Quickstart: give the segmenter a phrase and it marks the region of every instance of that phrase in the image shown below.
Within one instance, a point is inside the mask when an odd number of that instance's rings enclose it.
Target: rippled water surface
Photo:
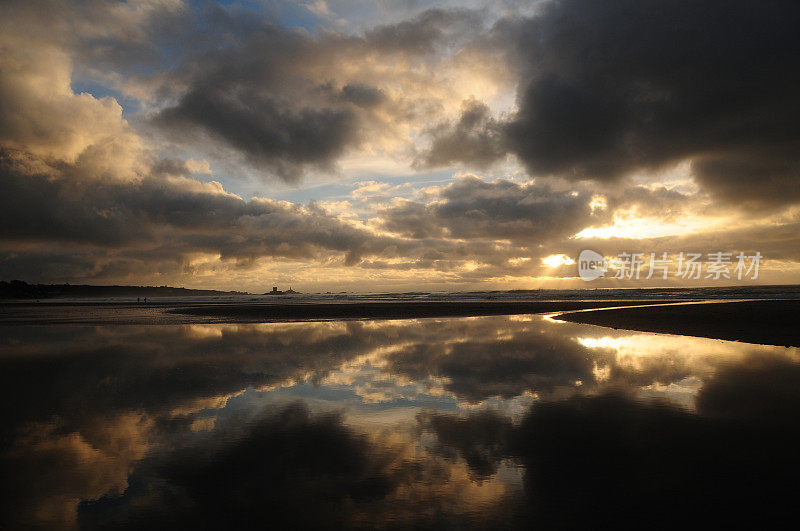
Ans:
[[[770,523],[782,513],[793,513],[799,460],[796,448],[800,402],[800,353],[797,349],[625,331],[560,322],[539,315],[449,319],[206,325],[0,326],[0,378],[2,397],[2,524],[11,527],[42,523],[49,527],[267,527],[276,524],[323,527],[567,527],[612,522],[621,527],[649,522],[651,527],[682,525],[690,521]]]

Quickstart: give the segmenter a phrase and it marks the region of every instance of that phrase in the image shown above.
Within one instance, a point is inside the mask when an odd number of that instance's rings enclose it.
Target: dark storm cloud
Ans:
[[[461,162],[478,167],[483,167],[505,155],[505,150],[501,144],[502,140],[500,124],[492,118],[488,106],[476,100],[469,100],[463,104],[461,116],[454,124],[441,124],[429,130],[428,134],[433,138],[431,146],[427,150],[415,163],[420,166],[427,167],[445,166],[457,162]]]
[[[205,26],[204,38],[192,37],[200,47],[187,57],[171,77],[171,83],[186,87],[176,103],[162,110],[155,119],[156,123],[180,136],[198,130],[240,152],[255,167],[266,166],[286,180],[298,180],[305,164],[327,167],[356,139],[356,120],[352,108],[331,105],[310,97],[316,84],[303,69],[315,51],[312,39],[302,33],[215,6],[196,14],[195,24]]]
[[[416,238],[449,236],[455,238],[473,239],[477,238],[500,239],[510,239],[519,242],[539,241],[570,236],[593,221],[601,221],[600,215],[593,217],[590,205],[591,194],[583,190],[555,190],[547,185],[532,184],[524,185],[502,180],[488,182],[473,176],[464,176],[442,189],[439,193],[436,201],[426,204],[408,201],[399,202],[381,212],[384,227],[388,230]]]
[[[288,181],[297,181],[309,166],[330,171],[337,159],[364,139],[364,121],[373,119],[367,111],[386,100],[385,92],[356,78],[343,83],[340,89],[331,90],[331,80],[338,65],[345,67],[365,62],[373,56],[390,60],[389,56],[413,57],[419,60],[481,25],[477,14],[464,10],[429,10],[410,20],[375,28],[360,36],[349,36],[331,33],[314,36],[269,22],[257,22],[247,13],[216,8],[197,14],[196,24],[203,28],[205,36],[198,40],[198,51],[190,54],[169,77],[168,90],[178,93],[177,102],[158,112],[155,122],[177,136],[199,131],[242,154],[257,169],[267,169]],[[407,112],[399,108],[391,112]]]
[[[177,105],[160,113],[157,121],[165,126],[179,129],[184,126],[197,126],[243,153],[254,166],[266,164],[285,180],[294,181],[299,179],[304,164],[328,167],[355,138],[356,120],[352,112],[346,109],[320,108],[303,108],[297,111],[288,110],[283,102],[272,97],[238,90],[232,87],[223,88],[201,84],[183,96]]]
[[[800,41],[795,37],[800,29],[800,5],[792,1],[759,2],[710,0],[701,2],[681,0],[557,0],[546,4],[539,14],[529,19],[509,18],[497,22],[487,43],[514,61],[520,77],[517,113],[501,125],[485,117],[483,131],[464,131],[473,110],[469,108],[451,130],[440,132],[425,160],[440,165],[456,160],[484,165],[498,158],[495,136],[499,127],[503,130],[501,145],[520,159],[534,175],[557,175],[577,179],[615,180],[634,170],[655,168],[689,158],[699,183],[725,200],[746,202],[753,206],[796,201],[800,196],[800,170],[795,159],[800,146],[800,106],[795,95],[800,77]],[[454,146],[457,139],[465,140],[461,156]],[[472,148],[475,139],[483,139],[481,151]]]
[[[114,253],[101,249],[79,251],[66,245],[51,244],[38,248],[21,248],[13,243],[3,245],[0,251],[0,277],[15,279],[47,279],[53,281],[71,282],[75,279],[95,275],[102,276],[110,264],[123,265],[122,269],[128,277],[133,271],[148,272],[162,271],[168,273],[180,268],[180,264],[164,262],[143,263],[141,254],[133,252],[136,256],[124,261],[113,258]]]
[[[93,177],[81,165],[59,164],[50,167],[39,165],[33,174],[27,164],[4,152],[0,158],[1,192],[0,224],[4,227],[3,240],[14,242],[52,242],[84,244],[114,248],[143,244],[167,246],[171,255],[200,251],[217,252],[227,258],[251,258],[261,256],[312,257],[322,249],[346,252],[354,261],[363,252],[375,252],[395,244],[392,240],[379,238],[364,230],[343,223],[312,205],[307,208],[265,199],[245,200],[224,192],[219,184],[209,184],[173,175],[183,171],[183,164],[168,160],[155,163],[153,174],[131,181],[104,180]]]
[[[567,174],[587,178],[613,178],[638,167],[653,167],[672,160],[689,157],[721,159],[746,153],[759,158],[761,148],[799,142],[796,124],[800,109],[795,100],[800,46],[796,38],[800,8],[796,2],[781,1],[758,3],[743,1],[611,1],[566,0],[550,4],[543,15],[522,26],[521,54],[531,78],[521,87],[519,115],[508,127],[512,150],[535,172]]]
[[[795,202],[800,198],[800,164],[797,157],[800,146],[799,142],[787,136],[783,146],[751,149],[743,149],[737,152],[701,157],[693,163],[693,169],[703,186],[717,196],[729,202],[760,210]],[[764,129],[760,126],[755,129]],[[786,110],[791,113],[791,109]]]

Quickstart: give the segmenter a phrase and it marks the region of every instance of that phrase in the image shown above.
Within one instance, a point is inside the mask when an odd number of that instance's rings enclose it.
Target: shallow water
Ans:
[[[800,353],[798,349],[615,330],[531,316],[375,321],[137,326],[0,326],[0,378],[4,408],[2,428],[2,523],[9,527],[34,524],[56,527],[141,526],[218,528],[223,526],[406,527],[578,527],[611,522],[621,527],[646,521],[665,526],[700,518],[715,522],[760,522],[792,509],[799,461],[794,448],[800,404]]]

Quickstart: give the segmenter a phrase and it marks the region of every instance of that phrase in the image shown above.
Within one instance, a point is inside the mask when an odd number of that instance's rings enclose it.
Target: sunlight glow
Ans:
[[[615,238],[621,238],[640,239],[691,234],[726,226],[730,220],[722,218],[712,218],[700,216],[685,215],[678,219],[672,221],[651,217],[642,217],[635,206],[629,209],[615,211],[613,218],[613,223],[603,226],[585,228],[573,236],[574,239],[589,238],[598,238],[602,239]],[[600,207],[599,201],[592,207],[593,211]]]
[[[550,268],[554,268],[558,267],[562,265],[571,265],[575,263],[573,259],[562,253],[563,254],[558,254],[550,255],[542,259],[542,264]]]

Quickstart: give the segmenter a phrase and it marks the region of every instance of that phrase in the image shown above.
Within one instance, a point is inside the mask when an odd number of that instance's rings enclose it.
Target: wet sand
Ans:
[[[647,307],[614,309],[560,314],[557,319],[566,321],[639,331],[675,334],[780,346],[800,346],[800,300],[769,300],[681,305],[671,305]]]
[[[443,317],[461,317],[542,313],[606,307],[648,304],[655,301],[476,301],[390,302],[279,304],[261,303],[239,304],[217,304],[170,309],[166,313],[213,318],[217,322],[250,322],[284,320],[351,319],[401,319]]]
[[[176,302],[149,304],[112,303],[100,304],[79,303],[44,303],[0,304],[0,325],[36,325],[69,324],[103,325],[110,324],[161,325],[216,323],[245,323],[329,320],[440,318],[568,312],[556,317],[562,320],[639,331],[685,335],[772,345],[800,346],[800,327],[796,316],[800,313],[800,300],[752,301],[672,305],[681,301],[646,300],[536,301],[408,301],[386,302],[312,302],[294,303],[264,302]],[[640,306],[630,308],[603,309],[622,306]],[[577,310],[591,311],[568,313]],[[640,307],[648,304],[661,305]]]
[[[106,325],[110,324],[163,325],[217,323],[251,323],[285,321],[337,320],[352,319],[405,319],[439,317],[463,317],[554,312],[660,302],[649,300],[596,300],[592,301],[420,301],[386,302],[200,302],[177,301],[145,304],[109,302],[53,302],[0,304],[0,325],[40,325],[65,324]]]

